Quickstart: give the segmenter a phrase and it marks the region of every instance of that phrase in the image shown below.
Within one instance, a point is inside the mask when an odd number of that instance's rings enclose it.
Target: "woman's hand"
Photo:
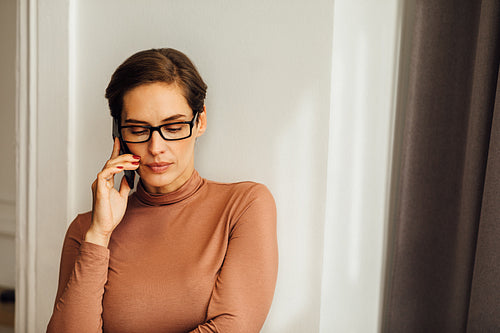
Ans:
[[[120,147],[119,139],[115,138],[112,155],[103,168],[101,172],[98,173],[97,178],[92,185],[93,200],[92,217],[91,225],[85,236],[85,241],[107,247],[113,231],[123,218],[127,205],[130,188],[125,178],[123,176],[118,192],[114,187],[114,176],[124,170],[136,170],[139,166],[139,161],[140,157],[129,154],[119,155]]]

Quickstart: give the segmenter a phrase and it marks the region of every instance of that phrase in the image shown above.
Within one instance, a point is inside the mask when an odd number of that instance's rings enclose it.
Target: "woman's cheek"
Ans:
[[[144,168],[146,167],[142,165],[141,164],[137,170],[136,170],[140,177],[141,175],[142,177],[142,175],[143,171],[142,173],[143,168]]]

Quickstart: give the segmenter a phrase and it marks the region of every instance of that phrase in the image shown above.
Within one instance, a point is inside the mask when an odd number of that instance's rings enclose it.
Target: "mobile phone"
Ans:
[[[113,139],[118,136],[120,143],[120,155],[123,154],[130,154],[130,152],[128,148],[121,138],[121,133],[120,135],[118,122],[115,118],[113,121]],[[135,172],[134,170],[124,170],[124,175],[129,186],[132,190],[134,188]]]

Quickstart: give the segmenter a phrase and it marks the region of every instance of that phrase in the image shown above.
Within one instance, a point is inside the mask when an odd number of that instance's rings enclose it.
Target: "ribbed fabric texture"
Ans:
[[[164,195],[150,195],[140,184],[135,194],[131,195],[125,216],[112,235],[109,249],[82,241],[91,223],[91,213],[79,215],[68,229],[62,253],[59,286],[53,315],[48,327],[49,332],[259,332],[269,311],[275,288],[278,260],[276,230],[276,211],[273,197],[265,186],[250,182],[229,184],[206,181],[195,171],[190,179],[177,191]]]

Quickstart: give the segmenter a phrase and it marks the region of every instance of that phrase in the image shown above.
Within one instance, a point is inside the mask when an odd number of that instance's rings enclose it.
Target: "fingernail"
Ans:
[[[133,158],[136,159],[140,159],[140,156],[136,155],[133,155]]]
[[[138,162],[133,161],[135,162],[130,162],[134,165],[138,165],[141,164],[137,161]]]
[[[121,169],[125,168],[122,166],[117,166],[117,168]]]

